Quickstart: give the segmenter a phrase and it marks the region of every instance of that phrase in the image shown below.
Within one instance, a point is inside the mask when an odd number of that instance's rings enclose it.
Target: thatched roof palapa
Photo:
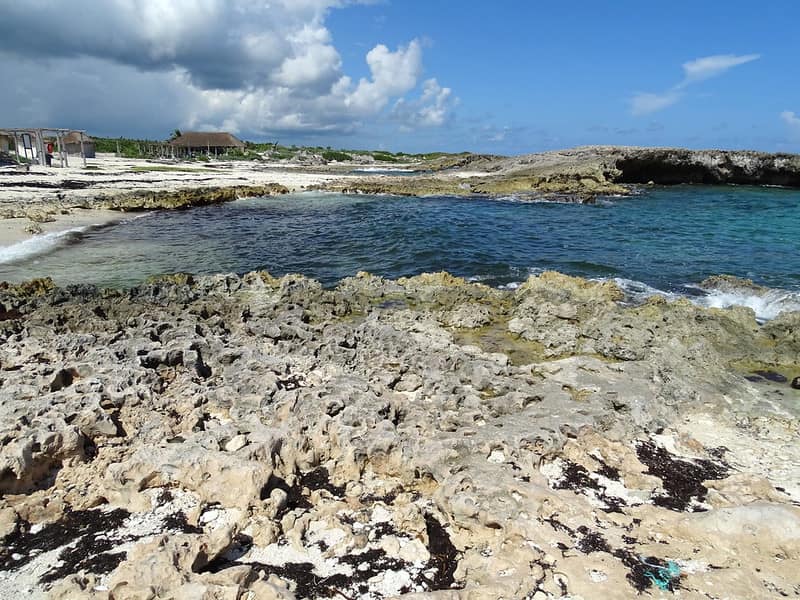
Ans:
[[[176,147],[201,148],[211,147],[212,148],[244,148],[246,144],[228,132],[186,132],[178,137],[170,141],[169,144]]]

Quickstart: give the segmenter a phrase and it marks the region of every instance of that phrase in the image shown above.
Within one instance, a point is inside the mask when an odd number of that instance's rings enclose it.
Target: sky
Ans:
[[[226,130],[250,141],[413,152],[441,151],[516,154],[593,144],[745,149],[800,153],[800,4],[797,0],[617,1],[459,0],[0,0],[0,127],[63,127],[83,129],[96,136],[166,139],[173,130]]]

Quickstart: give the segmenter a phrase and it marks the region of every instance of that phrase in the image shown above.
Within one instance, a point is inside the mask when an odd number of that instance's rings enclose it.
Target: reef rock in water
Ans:
[[[800,313],[785,313],[760,326],[749,309],[704,309],[687,301],[656,298],[638,306],[624,306],[619,288],[547,272],[531,279],[514,292],[497,290],[439,273],[392,281],[361,273],[329,290],[302,276],[171,276],[121,293],[87,287],[55,288],[47,282],[0,288],[0,597],[125,599],[158,598],[510,598],[619,598],[676,593],[682,598],[767,598],[800,595],[800,449],[797,443],[800,393],[790,383],[800,375]]]

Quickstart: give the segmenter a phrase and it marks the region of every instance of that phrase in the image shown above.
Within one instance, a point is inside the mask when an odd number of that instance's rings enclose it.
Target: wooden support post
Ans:
[[[31,144],[36,146],[37,161],[40,166],[46,166],[46,162],[44,160],[44,150],[43,138],[41,130],[35,130],[34,134],[35,138],[35,144]],[[33,154],[33,148],[32,151]]]
[[[45,134],[43,130],[39,130],[39,136],[40,144],[42,152],[41,156],[42,164],[46,166],[47,162],[46,156],[47,150],[45,139]],[[51,164],[52,167],[52,161]]]
[[[57,151],[59,156],[60,166],[63,168],[65,164],[63,148],[61,137],[62,133],[56,130],[56,137]]]
[[[86,162],[86,157],[84,145],[84,134],[81,130],[80,134],[80,138],[81,156],[83,164],[83,166],[85,169],[87,165]]]
[[[63,158],[62,166],[69,167],[68,150],[67,152],[66,142],[64,141],[65,135],[63,131],[59,133],[59,138],[60,149],[59,151]]]

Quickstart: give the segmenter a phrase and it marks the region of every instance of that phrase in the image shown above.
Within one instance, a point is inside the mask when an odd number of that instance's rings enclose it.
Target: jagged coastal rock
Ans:
[[[107,199],[98,197],[99,208],[123,211],[143,211],[159,209],[180,209],[229,202],[242,198],[287,194],[290,190],[285,186],[275,183],[263,185],[249,185],[225,187],[215,187],[193,188],[170,191],[149,192],[145,191],[114,195]]]
[[[589,146],[506,158],[493,158],[475,155],[468,168],[508,174],[516,173],[521,175],[527,171],[544,175],[558,173],[579,177],[581,173],[592,174],[602,181],[621,184],[709,184],[770,185],[792,187],[800,187],[800,155],[784,153],[769,153],[739,150],[694,150],[678,148],[657,148],[610,146]]]
[[[466,155],[445,158],[428,166],[437,174],[415,177],[376,178],[327,182],[321,188],[337,191],[357,191],[365,193],[434,194],[468,195],[476,193],[493,195],[516,194],[531,194],[539,197],[591,202],[599,195],[629,194],[631,184],[731,184],[800,187],[800,154],[773,154],[750,151],[700,150],[606,146],[590,146],[571,149],[510,157],[499,157],[484,155]]]
[[[800,156],[793,154],[775,154],[751,151],[670,149],[647,148],[627,149],[610,150],[609,155],[615,160],[614,165],[619,174],[615,176],[614,181],[625,183],[652,183],[669,185],[685,183],[713,184],[768,185],[775,186],[800,187]]]
[[[328,290],[306,277],[252,274],[197,277],[185,274],[152,280],[127,292],[80,286],[57,288],[46,280],[0,287],[0,597],[115,599],[170,598],[435,598],[444,599],[665,597],[673,592],[683,598],[774,598],[800,594],[800,451],[797,444],[800,397],[790,382],[800,375],[800,313],[786,313],[760,326],[749,309],[716,310],[659,298],[631,307],[618,287],[548,272],[531,278],[516,291],[497,290],[439,273],[392,281],[362,273]]]

